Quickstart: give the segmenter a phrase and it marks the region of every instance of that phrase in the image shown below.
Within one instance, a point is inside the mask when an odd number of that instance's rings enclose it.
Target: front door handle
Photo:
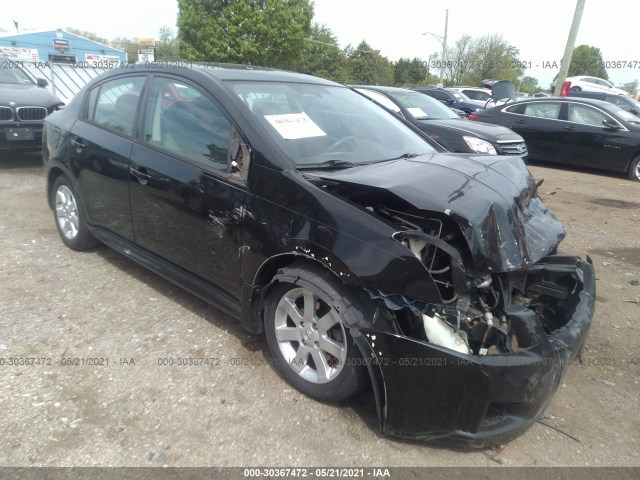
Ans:
[[[515,123],[518,124],[524,124],[525,122],[525,120],[516,120]]]
[[[146,169],[145,167],[133,168],[135,167],[130,167],[130,172],[132,176],[136,177],[139,183],[144,186],[148,184],[148,183],[152,178],[152,176],[148,174]]]
[[[564,131],[565,130],[571,131],[576,130],[576,127],[570,126],[566,126],[568,127],[564,127]]]

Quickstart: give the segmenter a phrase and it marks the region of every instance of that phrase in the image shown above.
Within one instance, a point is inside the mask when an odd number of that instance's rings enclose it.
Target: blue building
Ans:
[[[91,66],[101,66],[106,63],[123,63],[127,61],[125,52],[66,31],[59,29],[50,31],[30,32],[20,34],[0,36],[0,55],[16,60],[28,62],[34,62],[72,64],[82,63]]]

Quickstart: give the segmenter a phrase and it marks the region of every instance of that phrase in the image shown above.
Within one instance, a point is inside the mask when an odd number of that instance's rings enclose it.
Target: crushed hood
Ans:
[[[479,271],[505,272],[521,268],[535,263],[551,252],[564,237],[565,233],[563,226],[537,195],[535,181],[519,157],[448,154],[426,155],[335,171],[313,172],[324,179],[346,185],[359,185],[373,189],[385,190],[406,201],[419,210],[441,212],[452,218],[460,227],[468,243],[473,259],[473,268]]]

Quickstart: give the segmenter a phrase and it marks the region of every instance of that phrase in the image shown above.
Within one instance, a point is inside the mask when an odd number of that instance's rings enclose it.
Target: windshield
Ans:
[[[231,82],[231,88],[263,126],[269,135],[298,166],[324,165],[339,168],[435,152],[434,147],[391,114],[360,95],[345,87],[311,84],[268,82],[237,82]]]
[[[462,102],[467,102],[472,100],[463,93],[455,90],[446,90],[450,93],[455,97],[457,101]]]
[[[640,124],[640,118],[633,114],[613,104],[607,102],[604,108],[608,111],[615,114],[619,117],[626,121],[626,122],[636,124]]]
[[[32,80],[19,68],[14,64],[10,62],[0,62],[0,83],[18,84],[22,84],[33,85]]]
[[[459,119],[458,115],[439,101],[421,93],[409,91],[401,91],[388,93],[401,105],[417,120],[442,119]]]
[[[620,109],[620,112],[618,112],[618,115],[628,122],[636,124],[640,124],[640,117],[637,116],[627,111]]]

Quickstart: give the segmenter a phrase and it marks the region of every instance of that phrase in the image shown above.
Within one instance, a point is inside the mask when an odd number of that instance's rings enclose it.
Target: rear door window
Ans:
[[[105,82],[96,87],[90,92],[87,119],[97,124],[126,135],[134,136],[134,125],[140,96],[145,80],[145,76],[134,77],[128,76],[123,78],[119,78]]]
[[[560,114],[561,106],[561,102],[537,102],[533,103],[527,103],[522,113],[525,115],[534,117],[550,119],[558,119]]]

